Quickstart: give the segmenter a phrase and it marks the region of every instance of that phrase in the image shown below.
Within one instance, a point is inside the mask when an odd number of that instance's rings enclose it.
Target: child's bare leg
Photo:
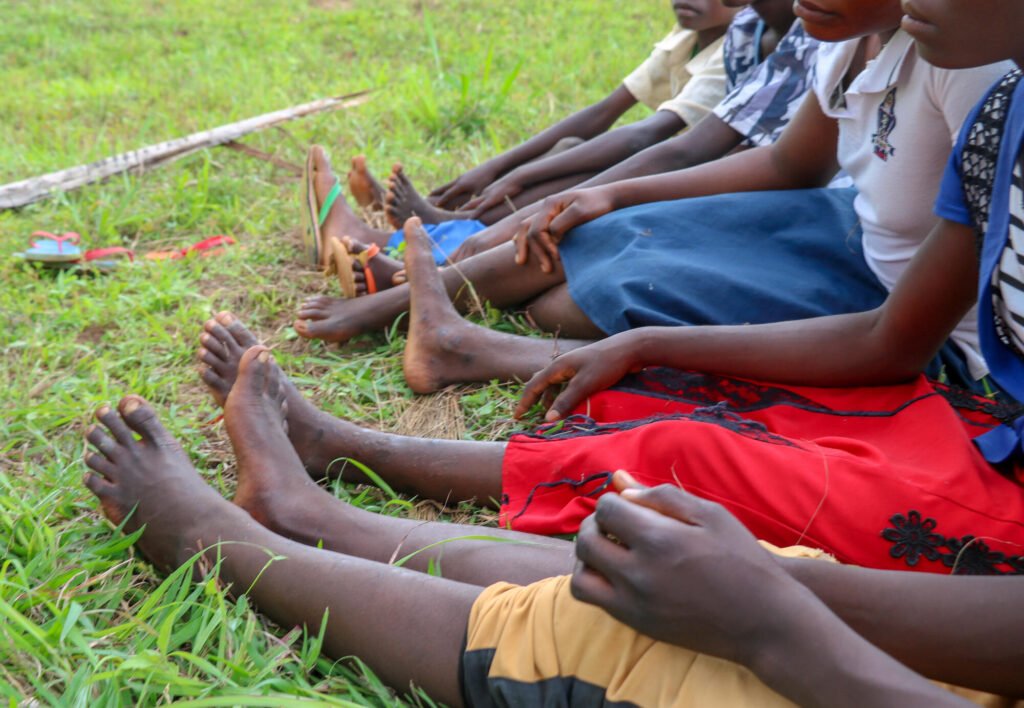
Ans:
[[[382,246],[386,245],[392,234],[374,229],[362,221],[349,207],[343,196],[339,196],[330,209],[322,228],[325,237],[336,237],[340,239],[347,236],[364,243]],[[337,180],[327,157],[322,149],[316,149],[314,153],[314,188],[318,206],[323,204]]]
[[[434,699],[461,706],[458,673],[462,644],[470,609],[481,588],[304,546],[266,530],[241,509],[225,501],[203,482],[178,444],[159,423],[153,410],[137,396],[123,399],[119,411],[103,408],[97,413],[106,430],[95,427],[86,436],[100,453],[87,453],[85,484],[99,499],[105,515],[116,525],[128,518],[125,528],[130,533],[145,525],[138,548],[158,569],[169,573],[202,549],[220,544],[206,553],[206,563],[219,563],[218,574],[236,596],[246,594],[261,611],[283,628],[303,625],[315,633],[328,613],[323,650],[332,657],[359,655],[385,682],[401,691],[412,682],[424,688]]]
[[[553,340],[517,336],[492,330],[466,321],[452,306],[434,262],[428,237],[421,229],[407,229],[405,260],[411,298],[408,336],[403,359],[403,366],[407,383],[416,393],[430,393],[453,383],[516,379],[525,380],[544,367],[557,355],[587,344],[585,340]]]
[[[566,279],[560,267],[552,273],[545,273],[533,265],[519,266],[514,263],[515,244],[506,243],[460,262],[456,266],[441,269],[445,288],[458,310],[467,311],[473,301],[466,283],[472,284],[478,296],[496,307],[503,308],[527,303]],[[320,296],[307,299],[300,308],[294,329],[302,336],[333,342],[344,342],[360,334],[380,330],[390,326],[409,309],[410,292],[406,283],[372,296],[350,300]],[[407,229],[421,228],[415,219],[406,224]],[[576,308],[575,316],[586,317]]]
[[[500,497],[502,467],[505,445],[500,443],[419,439],[367,430],[322,412],[304,397],[283,374],[279,379],[288,405],[288,437],[307,471],[317,479],[326,477],[365,482],[370,481],[353,465],[346,463],[350,459],[357,460],[371,469],[395,489],[443,502],[454,502],[474,499],[485,505]],[[242,355],[259,342],[231,313],[222,313],[205,325],[198,358],[205,364],[201,375],[217,401],[224,406],[237,379]]]
[[[263,525],[284,536],[308,545],[322,544],[326,549],[386,563],[414,554],[406,564],[412,569],[427,570],[432,562],[441,564],[445,577],[482,586],[504,581],[523,584],[572,571],[574,560],[572,543],[483,527],[462,527],[452,524],[420,522],[378,515],[349,506],[311,481],[285,433],[286,393],[281,369],[262,357],[268,356],[264,347],[253,347],[242,356],[238,377],[225,405],[225,421],[238,461],[238,486],[235,502]],[[481,536],[495,538],[493,542],[480,540]]]
[[[368,169],[365,155],[359,155],[352,159],[351,168],[347,176],[350,193],[361,207],[379,211],[383,209],[383,203],[386,190]]]

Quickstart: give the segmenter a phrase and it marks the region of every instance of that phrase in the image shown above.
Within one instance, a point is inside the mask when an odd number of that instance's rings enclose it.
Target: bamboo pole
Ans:
[[[371,97],[372,91],[366,90],[337,97],[322,99],[266,114],[114,156],[90,163],[0,186],[0,209],[16,208],[41,200],[56,192],[69,191],[129,171],[142,171],[180,159],[202,149],[234,141],[245,135],[296,119],[330,110],[348,109],[366,103]]]

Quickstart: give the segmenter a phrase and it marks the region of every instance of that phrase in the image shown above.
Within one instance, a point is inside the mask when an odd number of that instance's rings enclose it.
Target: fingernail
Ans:
[[[123,409],[125,414],[131,414],[140,407],[141,403],[137,399],[131,398],[124,404]]]
[[[627,488],[620,493],[620,497],[621,496],[628,499],[640,497],[640,490],[633,488]]]

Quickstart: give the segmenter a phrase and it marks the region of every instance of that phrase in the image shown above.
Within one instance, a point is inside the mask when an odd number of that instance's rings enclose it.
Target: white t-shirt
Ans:
[[[701,51],[697,50],[698,34],[677,25],[667,37],[656,44],[649,58],[621,82],[636,100],[655,110],[666,110],[677,114],[688,126],[692,126],[708,115],[726,95],[727,77],[723,50],[725,40],[723,36]]]
[[[825,114],[839,121],[838,160],[843,170],[851,176],[859,193],[854,205],[863,228],[863,247],[866,261],[881,283],[890,291],[938,220],[932,209],[951,149],[957,140],[962,123],[991,85],[1012,67],[1008,62],[973,69],[953,71],[936,68],[919,57],[911,37],[900,30],[843,93],[842,85],[861,39],[820,47],[814,90]],[[979,351],[976,317],[973,311],[958,325],[951,338],[964,350],[972,374],[979,378],[988,372]]]

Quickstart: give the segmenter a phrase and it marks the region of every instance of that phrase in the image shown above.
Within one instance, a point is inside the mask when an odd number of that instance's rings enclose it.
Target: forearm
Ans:
[[[909,667],[935,680],[1002,695],[1024,696],[1024,646],[1018,641],[1024,630],[1024,589],[1019,578],[983,577],[953,577],[911,572],[876,571],[805,560],[783,560],[783,564],[792,576],[816,595],[841,619],[864,638]]]
[[[496,174],[503,175],[541,156],[550,150],[562,139],[574,137],[588,140],[607,131],[623,113],[635,104],[635,100],[624,86],[620,86],[612,94],[602,101],[587,107],[551,126],[520,145],[492,159],[488,164],[495,168]]]
[[[935,686],[864,639],[815,598],[796,591],[777,607],[770,608],[773,617],[767,630],[756,640],[747,664],[764,683],[801,706],[819,706],[831,708],[855,708],[901,706],[911,707],[964,706],[968,703]]]
[[[662,366],[808,386],[843,386],[876,385],[903,381],[920,372],[927,360],[909,351],[895,351],[876,341],[880,318],[877,310],[808,320],[758,325],[683,327],[651,327],[634,330],[615,336],[628,338],[633,367]]]
[[[648,119],[605,133],[567,151],[523,165],[517,171],[517,180],[523,187],[581,173],[600,172],[640,153],[651,146],[663,141],[685,127],[682,121],[675,114],[665,111],[659,111]]]
[[[682,134],[654,145],[608,169],[578,187],[582,188],[606,184],[685,169],[724,157],[741,144],[744,137],[715,115],[711,115]]]
[[[824,187],[827,183],[827,177],[801,174],[782,169],[772,155],[773,147],[763,147],[749,150],[705,164],[675,172],[619,181],[614,185],[615,207],[619,209],[640,204],[728,193]]]

